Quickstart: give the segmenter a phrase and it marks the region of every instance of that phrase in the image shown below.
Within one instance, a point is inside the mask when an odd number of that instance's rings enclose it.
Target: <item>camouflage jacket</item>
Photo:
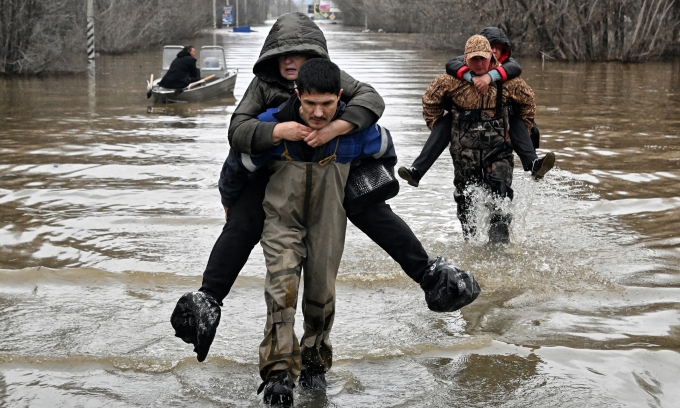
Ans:
[[[497,86],[490,86],[486,96],[479,93],[474,85],[457,79],[447,74],[443,74],[434,79],[429,86],[422,98],[423,116],[429,129],[433,128],[435,122],[443,115],[448,106],[458,107],[464,109],[495,109]],[[512,105],[514,114],[522,118],[526,124],[529,131],[533,128],[534,119],[536,111],[534,92],[520,77],[503,82],[503,105]]]

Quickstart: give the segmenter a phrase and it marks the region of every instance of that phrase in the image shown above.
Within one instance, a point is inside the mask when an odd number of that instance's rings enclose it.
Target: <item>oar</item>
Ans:
[[[152,94],[153,80],[153,73],[152,75],[151,73],[150,78],[147,84],[147,98],[150,98]]]
[[[180,89],[176,89],[174,93],[175,95],[179,95],[180,94],[186,90],[189,90],[195,86],[205,82],[215,77],[215,74],[212,74],[212,75],[197,81],[189,84],[186,88]]]
[[[187,86],[187,90],[192,88],[193,87],[205,82],[215,77],[215,74],[212,74],[212,75],[190,84]]]

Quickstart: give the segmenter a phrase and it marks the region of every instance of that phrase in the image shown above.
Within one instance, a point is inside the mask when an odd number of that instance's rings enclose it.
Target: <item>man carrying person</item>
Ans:
[[[245,180],[243,174],[267,166],[272,173],[265,192],[264,205],[266,216],[261,242],[265,255],[267,274],[265,282],[265,296],[268,312],[264,339],[260,347],[260,372],[263,382],[258,392],[264,391],[263,401],[267,404],[292,404],[294,381],[299,376],[299,384],[303,389],[326,390],[325,374],[332,364],[332,349],[329,337],[335,314],[335,282],[344,245],[346,218],[343,206],[345,186],[352,162],[359,160],[378,160],[392,172],[397,160],[389,130],[375,124],[361,131],[351,133],[314,148],[302,141],[283,141],[258,156],[251,156],[231,151],[222,177],[230,182],[230,188],[221,190],[224,199],[231,200]],[[257,117],[262,121],[278,123],[292,121],[308,126],[314,130],[322,128],[345,112],[345,104],[339,100],[342,93],[339,68],[327,59],[312,59],[300,66],[295,93],[282,107],[270,109]],[[455,291],[436,300],[430,295],[428,301],[456,302],[455,309],[473,301],[481,290],[468,272],[451,268],[452,274],[445,277],[454,280]],[[305,332],[299,343],[293,330],[300,276],[303,272],[305,287],[302,304]],[[437,284],[442,275],[427,273],[428,287],[441,292],[442,286]]]
[[[499,81],[504,82],[519,77],[522,72],[522,68],[511,56],[511,45],[505,34],[499,27],[487,27],[479,33],[489,40],[498,65],[485,74],[476,76],[465,63],[464,55],[454,58],[446,62],[446,73],[462,81],[466,81],[474,85],[481,94],[485,94],[488,90],[490,85]],[[535,124],[530,135],[521,118],[511,113],[509,119],[510,137],[514,150],[518,155],[525,171],[531,171],[531,175],[537,180],[543,178],[548,171],[555,165],[555,155],[551,152],[539,159],[535,150],[538,146],[539,136],[538,128]],[[451,116],[447,115],[435,124],[419,156],[415,159],[410,167],[400,167],[398,174],[412,186],[418,187],[420,180],[450,143]]]
[[[393,167],[397,160],[389,132],[376,124],[364,130],[347,135],[313,148],[303,141],[284,141],[257,156],[231,153],[230,165],[224,177],[231,180],[243,179],[236,174],[266,166],[272,172],[264,195],[265,222],[261,240],[266,262],[265,299],[268,306],[264,340],[260,346],[260,372],[263,382],[258,392],[264,391],[265,404],[293,404],[293,383],[299,375],[299,385],[307,389],[326,390],[325,373],[332,365],[332,349],[329,337],[335,314],[335,282],[344,245],[346,216],[343,206],[345,185],[352,160],[371,158],[387,160],[387,165]],[[270,109],[258,117],[261,121],[279,123],[292,121],[316,130],[321,129],[344,112],[345,104],[339,100],[342,93],[340,69],[331,61],[324,59],[310,59],[299,68],[295,93],[282,107]],[[305,276],[302,306],[305,323],[303,337],[299,343],[294,331],[295,314],[301,273]]]
[[[512,103],[514,115],[521,119],[528,133],[533,127],[536,108],[532,89],[519,77],[505,82],[497,82],[495,87],[489,87],[487,92],[482,95],[473,84],[456,79],[450,75],[443,74],[433,80],[423,96],[423,116],[430,130],[444,117],[446,107],[452,106],[451,113],[450,149],[454,166],[454,198],[458,204],[457,211],[466,238],[476,232],[470,218],[471,200],[467,186],[478,184],[490,190],[496,198],[513,198],[512,182],[513,164],[512,146],[509,134],[509,108]],[[467,40],[465,47],[465,63],[476,76],[482,76],[498,66],[488,40],[483,35],[474,35]],[[492,211],[489,238],[491,242],[508,243],[511,215],[505,213],[495,204]]]
[[[330,59],[323,33],[311,19],[302,13],[294,12],[279,17],[267,36],[259,57],[253,68],[254,77],[231,118],[229,137],[232,150],[255,157],[284,141],[302,141],[314,149],[348,133],[362,131],[375,124],[384,111],[384,101],[371,86],[356,80],[341,70],[341,85],[343,92],[339,97],[346,105],[342,115],[318,130],[295,121],[273,122],[262,121],[257,117],[265,110],[279,106],[293,96],[299,68],[306,60],[315,58]],[[193,345],[199,362],[205,361],[220,321],[222,300],[226,297],[254,247],[261,238],[265,216],[262,204],[269,177],[266,167],[248,175],[245,183],[225,176],[228,160],[223,167],[219,183],[220,192],[229,190],[240,192],[229,197],[221,196],[226,218],[226,223],[211,252],[203,277],[201,288],[197,291],[185,293],[179,300],[170,320],[178,337]],[[349,220],[390,255],[425,292],[430,310],[449,311],[449,307],[432,302],[433,276],[454,276],[458,269],[447,264],[442,257],[430,258],[420,242],[405,222],[393,212],[388,204],[382,201],[358,213],[346,215]],[[242,188],[233,190],[231,185],[236,181]]]

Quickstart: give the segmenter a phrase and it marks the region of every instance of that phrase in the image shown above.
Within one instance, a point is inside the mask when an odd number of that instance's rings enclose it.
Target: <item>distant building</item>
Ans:
[[[342,18],[341,11],[333,1],[323,0],[305,0],[306,9],[309,17],[315,20],[330,20],[334,21]]]

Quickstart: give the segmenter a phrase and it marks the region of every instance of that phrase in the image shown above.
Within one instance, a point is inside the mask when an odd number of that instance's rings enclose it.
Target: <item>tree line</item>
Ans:
[[[58,73],[81,72],[86,69],[86,0],[0,0],[0,74],[24,74],[28,75]],[[213,16],[212,1],[206,0],[94,0],[95,48],[97,53],[118,53],[131,52],[194,37],[202,30],[213,26]],[[252,24],[263,23],[270,5],[282,0],[247,0],[247,7],[242,7],[246,0],[240,0],[241,22],[247,21]],[[225,0],[216,1],[218,8],[226,4]],[[217,19],[222,16],[218,10]]]
[[[518,55],[543,55],[555,59],[601,61],[642,61],[672,55],[680,55],[680,0],[484,0],[334,0],[342,12],[344,23],[389,32],[422,34],[424,46],[459,54],[467,38],[487,26],[498,26],[504,30],[513,44],[513,52]],[[84,71],[86,64],[86,0],[0,0],[0,74],[31,74],[77,72]],[[213,25],[212,1],[204,0],[94,0],[96,51],[104,53],[131,52],[196,36],[200,31]],[[239,0],[240,23],[261,24],[269,11],[275,15],[297,9],[302,4],[295,0]],[[230,0],[217,0],[219,8]]]
[[[420,33],[426,45],[431,48],[461,52],[466,38],[487,26],[498,26],[504,30],[513,44],[513,52],[526,55],[538,55],[542,53],[548,57],[565,60],[617,61],[642,61],[668,56],[680,56],[680,0],[486,0],[482,2],[474,0],[334,0],[342,10],[345,24],[364,26],[372,30],[382,29],[387,32]]]

